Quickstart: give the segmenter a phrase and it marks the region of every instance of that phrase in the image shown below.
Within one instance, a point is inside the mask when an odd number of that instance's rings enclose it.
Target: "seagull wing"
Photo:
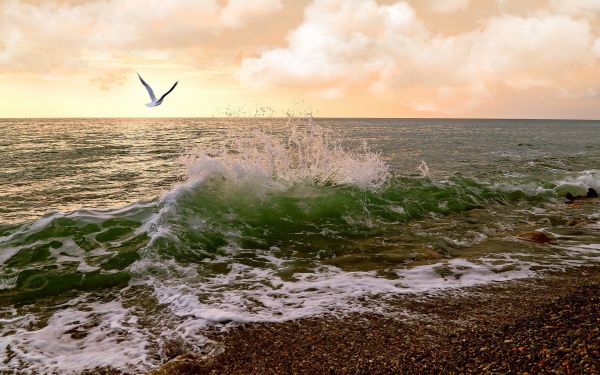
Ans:
[[[169,90],[170,91],[168,91],[164,94],[162,96],[159,100],[159,102],[163,100],[168,94],[172,92],[177,85],[178,84],[178,80]]]
[[[153,102],[156,102],[156,98],[152,88],[148,85],[138,73],[138,76],[141,82],[147,90],[150,97]]]

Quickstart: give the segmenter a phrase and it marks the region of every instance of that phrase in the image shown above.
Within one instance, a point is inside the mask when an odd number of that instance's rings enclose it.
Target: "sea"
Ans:
[[[501,283],[600,262],[600,212],[596,198],[565,201],[565,193],[584,197],[590,187],[600,192],[600,121],[419,119],[331,119],[306,117],[277,118],[69,119],[1,119],[0,127],[0,372],[75,374],[99,368],[138,374],[168,361],[175,345],[183,352],[212,353],[207,332],[255,322],[276,322],[326,315],[344,316],[351,313],[387,313],[392,300],[446,292],[458,293],[472,286]]]

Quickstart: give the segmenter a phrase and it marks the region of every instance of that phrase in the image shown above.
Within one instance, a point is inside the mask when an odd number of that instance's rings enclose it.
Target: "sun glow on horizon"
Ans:
[[[321,117],[429,117],[600,118],[600,0],[536,0],[525,3],[514,0],[428,0],[424,1],[362,0],[256,0],[149,1],[141,12],[137,0],[64,0],[58,1],[10,0],[0,3],[0,117],[200,117],[223,116],[231,112],[281,116],[300,101]],[[146,109],[147,96],[135,73],[140,72],[157,91],[166,91],[176,79],[181,83],[161,107]]]

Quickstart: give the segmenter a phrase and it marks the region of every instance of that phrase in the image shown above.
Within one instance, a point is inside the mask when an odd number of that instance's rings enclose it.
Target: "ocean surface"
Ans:
[[[240,322],[274,322],[318,315],[357,312],[386,312],[386,301],[406,295],[430,293],[539,275],[546,272],[600,261],[600,212],[594,199],[565,204],[564,194],[584,195],[589,187],[600,190],[600,122],[497,120],[309,119],[224,118],[220,119],[0,119],[0,370],[69,374],[103,366],[137,374],[167,361],[175,345],[182,351],[208,352],[207,329],[225,329]],[[544,244],[530,239],[548,238]]]

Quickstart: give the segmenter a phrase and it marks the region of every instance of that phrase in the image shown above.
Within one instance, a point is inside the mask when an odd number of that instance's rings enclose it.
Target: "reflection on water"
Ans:
[[[21,222],[34,219],[49,210],[69,211],[84,207],[120,207],[138,200],[152,198],[171,188],[183,172],[177,160],[186,150],[198,146],[221,143],[232,133],[242,133],[258,128],[267,129],[276,134],[284,134],[289,127],[287,119],[63,119],[23,120],[0,120],[0,206],[0,223]],[[550,175],[596,168],[600,159],[599,125],[594,122],[560,121],[454,120],[332,120],[322,119],[317,123],[332,128],[338,139],[347,144],[356,144],[365,141],[391,164],[393,172],[406,175],[419,173],[415,170],[421,160],[427,160],[434,178],[441,179],[456,173],[502,181],[522,176],[535,182]]]

